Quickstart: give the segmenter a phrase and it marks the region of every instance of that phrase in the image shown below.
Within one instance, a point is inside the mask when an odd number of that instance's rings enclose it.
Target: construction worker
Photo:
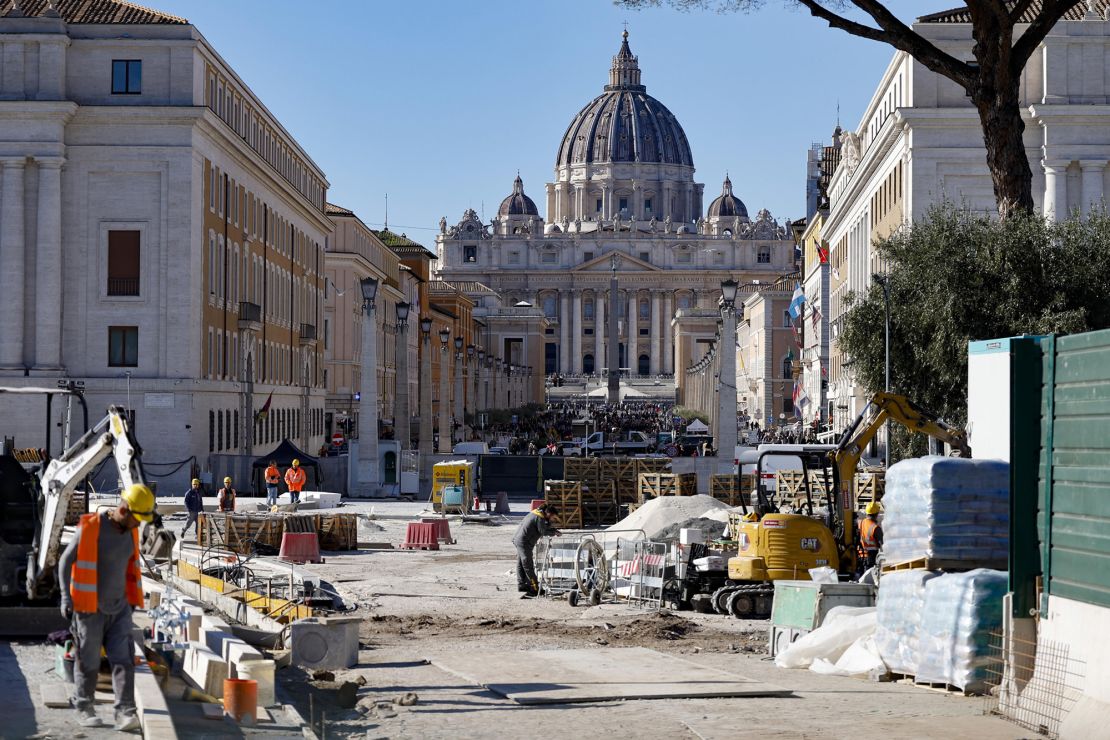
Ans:
[[[863,572],[875,565],[878,553],[883,543],[883,530],[877,519],[881,509],[879,502],[871,501],[865,509],[866,517],[859,522],[859,541],[858,550],[860,558],[859,572]]]
[[[190,526],[193,526],[195,536],[199,536],[199,528],[198,519],[199,515],[203,510],[201,483],[199,479],[194,478],[191,483],[192,487],[185,493],[184,503],[187,514],[187,520],[181,535],[183,539]]]
[[[280,472],[275,460],[270,460],[269,465],[265,471],[265,480],[267,492],[267,505],[272,507],[277,504],[279,493],[279,486],[281,479]]]
[[[518,591],[522,593],[521,598],[529,598],[538,595],[538,581],[534,565],[534,547],[541,537],[558,535],[559,531],[551,524],[551,508],[545,503],[525,516],[514,535],[513,543],[517,551],[517,571]]]
[[[285,477],[285,481],[289,491],[292,503],[299,503],[299,498],[306,481],[306,475],[303,469],[300,468],[300,462],[297,458],[292,461],[292,467],[286,471]]]
[[[223,512],[235,512],[236,491],[232,486],[232,477],[224,477],[224,486],[218,491],[217,498],[218,511]]]
[[[71,631],[77,647],[74,697],[70,700],[83,727],[98,727],[104,724],[95,711],[95,689],[103,647],[111,666],[114,696],[115,730],[126,731],[139,729],[134,700],[134,658],[132,610],[144,606],[140,566],[138,526],[153,519],[155,500],[152,491],[146,485],[136,484],[123,491],[118,508],[82,516],[75,535],[58,562],[58,578],[62,593],[61,609],[63,616],[71,621]]]

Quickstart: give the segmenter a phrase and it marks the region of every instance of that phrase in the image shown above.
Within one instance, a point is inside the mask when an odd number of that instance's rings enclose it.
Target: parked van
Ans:
[[[453,454],[461,454],[472,455],[489,454],[490,450],[487,442],[480,442],[472,441],[470,442],[461,442],[455,445],[453,449]]]

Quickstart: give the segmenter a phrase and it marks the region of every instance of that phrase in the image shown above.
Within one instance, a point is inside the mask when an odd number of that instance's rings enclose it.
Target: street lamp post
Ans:
[[[476,346],[472,344],[468,344],[466,350],[467,354],[466,369],[466,376],[469,387],[466,396],[467,403],[464,404],[464,423],[465,421],[465,414],[468,409],[471,416],[471,431],[476,425],[477,401],[477,389],[478,385],[477,374],[475,367],[475,362]]]
[[[461,434],[464,421],[464,384],[463,375],[464,369],[463,364],[464,354],[463,356],[464,341],[462,336],[456,336],[454,340],[455,352],[455,382],[454,415],[454,424],[452,424],[452,434],[454,434],[454,429],[457,425]]]
[[[723,326],[719,365],[718,430],[717,453],[719,473],[731,473],[731,460],[735,457],[735,448],[737,441],[736,343],[737,315],[736,298],[739,285],[736,281],[729,279],[721,283],[722,295],[722,318]]]
[[[451,452],[451,431],[449,423],[449,401],[448,397],[449,341],[450,329],[444,326],[439,333],[441,344],[440,381],[439,386],[439,440],[438,453],[447,454]]]
[[[407,449],[411,443],[409,400],[407,322],[410,309],[410,304],[403,302],[396,304],[397,334],[395,388],[395,435],[402,450]]]
[[[477,350],[478,363],[477,361],[477,374],[480,396],[476,396],[475,403],[476,409],[476,413],[480,414],[486,411],[488,407],[488,381],[486,373],[486,353],[483,347],[479,347]]]
[[[373,277],[367,277],[360,280],[363,302],[363,318],[359,420],[359,446],[357,474],[358,497],[372,497],[378,495],[380,483],[378,464],[378,392],[377,369],[377,333],[375,323],[375,300],[379,281]]]
[[[422,338],[420,394],[419,409],[420,426],[419,441],[420,467],[422,480],[427,480],[427,461],[433,452],[431,375],[430,336],[432,321],[429,317],[422,317],[420,323]]]

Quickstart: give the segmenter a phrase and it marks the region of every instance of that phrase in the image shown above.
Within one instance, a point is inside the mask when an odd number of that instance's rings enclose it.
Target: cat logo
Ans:
[[[802,538],[800,541],[800,548],[804,550],[817,552],[820,548],[819,542],[818,538]]]

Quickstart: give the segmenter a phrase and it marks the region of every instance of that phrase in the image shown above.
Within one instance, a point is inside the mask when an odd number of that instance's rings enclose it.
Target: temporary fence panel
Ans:
[[[530,456],[482,455],[478,457],[480,473],[479,477],[483,496],[496,498],[497,493],[503,491],[512,497],[535,498],[542,490],[542,479],[540,475],[540,461],[542,457]]]
[[[617,541],[615,558],[612,562],[610,578],[611,588],[616,595],[642,607],[659,608],[662,604],[663,588],[667,549],[666,543],[647,540],[629,540],[621,538]]]
[[[537,546],[536,560],[539,564],[537,575],[541,588],[541,592],[550,596],[559,596],[578,589],[575,571],[575,563],[579,547],[585,535],[573,535],[541,539]]]

